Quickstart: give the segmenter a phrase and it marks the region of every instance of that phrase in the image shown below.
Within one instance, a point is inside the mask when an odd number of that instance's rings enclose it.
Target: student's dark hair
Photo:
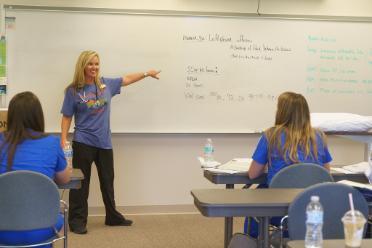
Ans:
[[[45,136],[45,130],[44,117],[42,107],[40,102],[36,95],[31,92],[27,91],[16,94],[11,100],[8,107],[7,122],[7,128],[4,133],[4,137],[5,141],[0,147],[1,155],[7,153],[8,156],[7,161],[7,171],[11,171],[13,163],[14,155],[16,151],[18,144],[22,143],[26,139],[37,139]]]

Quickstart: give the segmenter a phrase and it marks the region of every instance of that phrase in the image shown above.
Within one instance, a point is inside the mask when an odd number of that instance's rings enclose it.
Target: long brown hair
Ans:
[[[302,149],[305,157],[311,156],[317,160],[318,158],[317,149],[316,134],[317,132],[321,134],[321,138],[325,141],[325,137],[320,130],[316,130],[311,127],[310,114],[309,108],[306,99],[300,94],[292,92],[283,92],[278,99],[277,110],[275,120],[275,126],[264,131],[268,141],[269,153],[270,155],[275,148],[279,153],[287,162],[288,158],[294,163],[299,162],[298,157],[298,148]],[[285,143],[282,145],[282,135],[285,134]],[[269,164],[271,164],[271,159],[269,156]]]
[[[81,52],[78,58],[75,66],[75,70],[72,82],[67,86],[66,90],[71,87],[75,90],[75,92],[79,89],[83,88],[86,82],[85,73],[85,68],[91,60],[95,57],[97,57],[100,62],[100,58],[98,53],[94,51],[90,50],[89,50]],[[103,87],[103,83],[101,81],[99,71],[98,72],[94,80],[94,82],[97,87],[100,91]]]
[[[7,154],[7,170],[10,171],[12,167],[13,163],[14,155],[17,149],[17,145],[21,143],[26,139],[37,139],[45,136],[45,128],[44,117],[42,107],[40,102],[38,98],[32,92],[24,92],[16,94],[11,100],[8,107],[7,122],[7,129],[4,133],[5,140],[0,149],[1,153],[0,154],[4,154],[3,151],[4,149]]]

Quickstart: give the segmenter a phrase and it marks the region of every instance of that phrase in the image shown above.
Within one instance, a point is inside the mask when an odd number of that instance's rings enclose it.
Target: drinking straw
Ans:
[[[352,193],[349,193],[348,195],[349,197],[349,201],[352,215],[352,219],[355,220],[355,213],[353,201]]]

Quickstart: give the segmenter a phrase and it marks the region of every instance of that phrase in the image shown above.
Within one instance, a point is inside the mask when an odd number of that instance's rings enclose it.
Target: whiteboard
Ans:
[[[61,107],[65,88],[72,79],[76,59],[82,50],[95,50],[101,55],[101,74],[108,77],[122,76],[127,73],[155,69],[162,70],[159,81],[148,78],[130,86],[122,88],[122,93],[113,98],[111,116],[111,132],[124,133],[251,133],[267,128],[274,123],[277,96],[282,92],[289,90],[305,94],[312,112],[349,112],[364,115],[372,115],[372,23],[358,22],[314,21],[254,18],[238,18],[154,15],[140,15],[47,11],[31,11],[6,9],[7,25],[6,31],[8,62],[8,86],[9,98],[18,92],[28,90],[35,92],[39,97],[44,108],[47,131],[60,132]]]

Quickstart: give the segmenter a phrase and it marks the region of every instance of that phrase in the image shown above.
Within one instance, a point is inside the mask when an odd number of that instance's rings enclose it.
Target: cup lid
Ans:
[[[354,218],[359,220],[363,219],[364,221],[366,220],[364,216],[360,211],[356,210],[354,210],[354,214],[353,215],[353,211],[349,210],[350,211],[347,211],[344,215],[342,219],[344,221],[349,220],[353,220]]]

